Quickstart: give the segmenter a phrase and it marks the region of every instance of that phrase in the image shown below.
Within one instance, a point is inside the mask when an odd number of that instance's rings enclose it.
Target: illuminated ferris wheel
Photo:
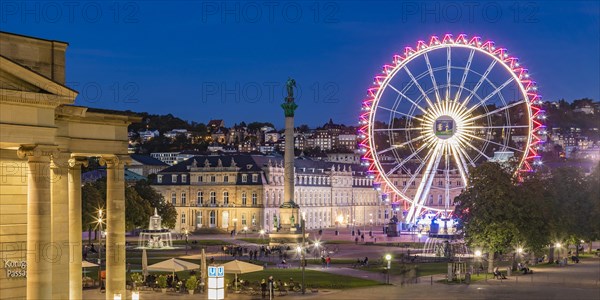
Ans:
[[[518,172],[530,171],[539,161],[538,151],[542,138],[546,133],[543,123],[544,113],[540,108],[541,98],[537,91],[536,83],[530,78],[527,70],[504,48],[496,47],[494,42],[460,34],[455,38],[449,33],[440,38],[434,35],[428,41],[418,41],[415,48],[406,47],[402,55],[394,55],[392,65],[383,65],[383,72],[375,77],[373,86],[367,91],[367,99],[363,101],[359,133],[363,139],[360,145],[363,153],[362,163],[369,166],[369,176],[373,178],[377,189],[394,201],[404,203],[404,222],[413,223],[424,213],[436,213],[446,217],[453,211],[453,199],[467,184],[469,167],[473,167],[485,161],[513,159],[518,163]]]

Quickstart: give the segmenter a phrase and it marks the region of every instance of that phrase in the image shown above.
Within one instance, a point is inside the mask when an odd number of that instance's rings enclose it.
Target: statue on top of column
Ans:
[[[297,108],[298,106],[294,101],[294,88],[296,88],[296,81],[290,77],[289,77],[286,83],[287,95],[287,96],[284,100],[285,102],[280,106],[283,108],[285,117],[294,117],[294,112]]]
[[[294,94],[293,89],[296,88],[296,82],[293,78],[289,77],[286,83],[287,93],[288,94],[287,99],[286,97],[287,102],[293,102],[294,98]]]

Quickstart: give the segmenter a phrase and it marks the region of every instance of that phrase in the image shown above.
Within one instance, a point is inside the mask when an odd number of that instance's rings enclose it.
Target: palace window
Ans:
[[[197,211],[196,218],[196,224],[197,228],[201,228],[202,226],[202,211]]]
[[[212,175],[210,178],[211,183],[215,183],[216,181],[216,176]]]
[[[198,182],[203,182],[203,176],[198,176]]]
[[[443,185],[443,181],[441,180],[439,181],[438,182],[438,186],[442,186]]]
[[[186,206],[186,199],[187,197],[186,192],[182,192],[181,195],[181,206]]]
[[[407,185],[407,181],[403,181],[403,186],[406,186]]]
[[[171,201],[174,206],[176,205],[176,197],[177,195],[174,191],[171,195]]]
[[[256,193],[252,193],[252,205],[255,206],[257,205],[257,195]]]
[[[257,214],[253,213],[252,214],[251,222],[252,226],[255,226],[256,224],[256,215]]]
[[[198,191],[197,194],[197,205],[199,206],[203,204],[203,193],[202,191]]]
[[[216,224],[216,215],[215,211],[211,211],[209,214],[209,223],[212,225]]]
[[[210,193],[210,204],[212,205],[216,205],[216,192],[212,191]]]
[[[181,223],[183,224],[187,223],[184,221],[186,221],[186,217],[185,213],[182,213],[181,216]]]
[[[242,205],[245,206],[246,206],[247,202],[247,196],[245,192],[243,192],[241,196],[242,198]]]
[[[258,182],[258,174],[252,174],[252,182]]]
[[[183,174],[182,175],[182,183],[186,183],[187,181],[187,175]]]
[[[461,182],[459,181],[457,181],[456,184],[457,186],[461,186]]]
[[[244,213],[242,213],[241,218],[241,223],[242,225],[246,225],[247,223],[246,214]]]
[[[229,176],[228,175],[224,175],[223,180],[223,182],[227,183],[228,181],[229,183]]]
[[[429,204],[432,205],[433,203],[433,195],[429,195]]]
[[[242,174],[242,182],[245,183],[246,183],[248,179],[247,176],[248,178],[247,174]]]
[[[162,183],[162,181],[163,175],[157,175],[157,183]]]
[[[173,182],[171,183],[176,183],[177,181],[177,175],[173,174],[172,177],[171,181]]]
[[[223,194],[223,201],[225,205],[228,205],[229,203],[229,195],[228,191],[224,191]]]
[[[442,205],[442,195],[438,195],[438,205]]]

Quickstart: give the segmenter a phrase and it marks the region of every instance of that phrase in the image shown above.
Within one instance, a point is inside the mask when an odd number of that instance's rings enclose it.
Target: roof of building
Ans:
[[[89,171],[82,174],[82,182],[84,183],[93,182],[106,177],[106,169],[97,169],[95,170]],[[136,181],[143,180],[147,179],[147,178],[129,170],[125,169],[125,181]]]
[[[153,157],[148,155],[135,154],[131,154],[131,158],[136,161],[140,163],[145,165],[164,166],[168,166],[168,164],[164,163],[164,162]]]

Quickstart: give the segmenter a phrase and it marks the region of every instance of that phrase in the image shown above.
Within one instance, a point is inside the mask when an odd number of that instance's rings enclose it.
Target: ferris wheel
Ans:
[[[403,203],[405,208],[404,217],[405,223],[414,223],[423,213],[436,213],[448,217],[453,209],[453,199],[467,184],[469,168],[486,161],[501,161],[512,159],[518,163],[518,172],[530,172],[539,161],[538,150],[546,131],[543,121],[546,117],[540,106],[542,102],[535,82],[531,79],[527,70],[504,48],[496,47],[494,42],[461,34],[455,38],[449,33],[442,37],[432,36],[428,41],[418,41],[415,47],[406,47],[402,55],[394,55],[392,64],[383,66],[383,72],[375,76],[373,86],[367,90],[367,98],[363,101],[359,133],[361,138],[362,164],[369,166],[368,174],[374,180],[376,188],[394,201]]]

